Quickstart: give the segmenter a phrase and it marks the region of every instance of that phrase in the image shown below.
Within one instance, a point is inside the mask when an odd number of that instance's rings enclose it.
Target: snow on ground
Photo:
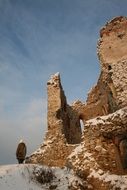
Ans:
[[[78,169],[82,169],[87,171],[87,164],[89,167],[89,175],[87,177],[88,180],[94,178],[94,179],[98,179],[100,182],[100,184],[104,184],[108,183],[111,188],[109,189],[112,190],[117,190],[115,189],[123,190],[127,190],[127,175],[119,175],[111,174],[110,172],[106,172],[99,168],[99,165],[97,164],[95,159],[93,158],[91,153],[89,153],[85,147],[85,144],[81,144],[72,152],[68,158],[68,161],[73,161],[73,166],[74,166]],[[81,160],[79,156],[81,152],[83,154],[82,161]],[[98,147],[98,150],[103,147],[96,146],[97,149]],[[102,150],[105,151],[105,150],[106,149]]]
[[[49,168],[45,166],[28,164],[21,164],[19,165],[10,165],[0,166],[0,190],[43,190],[56,188],[54,189],[59,190],[66,190],[70,189],[67,187],[71,186],[75,186],[75,184],[78,181],[79,184],[82,184],[81,180],[73,174],[72,170],[70,170],[66,168],[61,169],[55,167]],[[40,176],[39,177],[39,178],[36,177]],[[41,175],[41,179],[40,177]]]
[[[3,190],[42,190],[41,186],[35,182],[31,180],[31,176],[34,169],[34,166],[24,165],[8,165],[4,166],[0,166],[0,189]]]
[[[93,177],[99,179],[101,181],[110,183],[112,186],[112,190],[120,189],[121,190],[127,190],[127,175],[121,175],[109,174],[109,172],[105,172],[104,174],[104,171],[100,170],[96,171],[93,169],[91,169],[91,174],[90,172],[89,178]]]

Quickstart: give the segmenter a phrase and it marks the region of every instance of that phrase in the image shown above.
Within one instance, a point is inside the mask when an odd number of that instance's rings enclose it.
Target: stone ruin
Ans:
[[[110,176],[114,174],[119,175],[127,174],[127,99],[127,18],[121,16],[115,18],[106,24],[100,31],[100,37],[97,48],[101,68],[101,72],[97,83],[88,94],[87,102],[83,103],[79,100],[74,102],[72,105],[68,105],[67,101],[61,82],[59,73],[54,74],[47,83],[48,101],[48,114],[47,118],[48,124],[48,129],[43,143],[39,149],[28,158],[27,162],[45,164],[49,166],[57,166],[61,167],[66,166],[73,169],[80,177],[84,177],[86,179],[93,185],[93,189],[113,189],[114,187],[110,180],[105,182],[103,177],[107,172]],[[81,128],[81,119],[84,126],[83,134]]]

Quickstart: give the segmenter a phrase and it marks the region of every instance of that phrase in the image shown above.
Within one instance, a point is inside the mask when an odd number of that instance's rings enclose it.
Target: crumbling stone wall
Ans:
[[[88,180],[92,184],[94,188],[100,190],[104,189],[106,190],[111,189],[115,189],[112,185],[110,177],[112,178],[114,174],[120,175],[127,174],[127,157],[126,159],[127,153],[127,107],[126,107],[106,116],[100,116],[90,120],[86,121],[85,128],[83,133],[82,142],[79,146],[74,149],[68,158],[68,163],[79,176]],[[110,176],[107,180],[103,181],[106,176]]]
[[[61,83],[59,73],[53,75],[47,84],[48,98],[48,130],[44,142],[40,148],[28,158],[27,162],[45,164],[51,166],[63,166],[67,163],[68,167],[72,167],[77,172],[81,175],[87,176],[94,181],[91,175],[91,170],[98,171],[101,176],[106,172],[113,174],[121,174],[126,173],[126,158],[127,153],[126,149],[127,121],[127,108],[124,107],[127,105],[127,56],[126,52],[127,30],[127,19],[124,17],[118,17],[106,24],[106,25],[100,32],[100,39],[98,45],[98,52],[101,68],[101,73],[97,83],[92,89],[88,95],[86,103],[79,101],[74,102],[71,106],[67,104],[67,102]],[[82,120],[85,126],[82,139],[80,120]],[[118,141],[120,135],[122,135],[122,139]],[[104,189],[110,189],[109,186]],[[89,119],[96,118],[93,120]],[[115,142],[119,141],[119,143]]]
[[[67,103],[66,97],[65,95],[62,87],[59,73],[53,75],[47,84],[48,98],[48,134],[54,134],[59,133],[64,134],[65,137],[68,144],[77,144],[81,142],[81,129],[79,120],[78,115],[75,110],[72,109]],[[62,124],[61,125],[57,125],[58,122]]]
[[[87,100],[85,104],[78,104],[72,105],[74,109],[79,111],[78,113],[80,116],[84,121],[98,116],[101,115],[106,115],[115,111],[127,105],[127,44],[127,18],[125,17],[116,17],[116,18],[107,23],[101,30],[100,33],[100,39],[98,43],[98,55],[101,67],[101,73],[97,83],[92,89],[89,93],[88,96]]]
[[[88,122],[86,122],[84,133],[83,141],[85,142],[85,146],[92,154],[101,169],[105,171],[111,171],[112,173],[116,173],[118,174],[123,172],[124,166],[120,165],[122,164],[122,158],[119,151],[119,147],[121,140],[125,139],[125,136],[127,136],[127,108],[123,108],[123,109],[117,111],[107,116],[98,117],[94,119],[88,120]],[[121,135],[121,139],[117,145],[114,141],[115,138],[116,140],[120,138]]]
[[[106,26],[102,28],[100,32],[100,37],[101,37],[98,44],[98,55],[100,60],[101,68],[101,69],[105,76],[105,80],[108,80],[109,74],[112,81],[108,84],[116,100],[119,107],[123,107],[127,105],[127,56],[127,18],[120,16],[122,17],[117,17],[112,20],[105,25]]]
[[[66,160],[68,156],[77,145],[77,144],[81,142],[81,137],[82,133],[80,124],[80,120],[76,111],[67,104],[66,96],[65,95],[62,87],[59,73],[54,74],[56,75],[51,76],[51,79],[47,82],[48,102],[48,114],[47,118],[48,124],[48,130],[44,141],[40,148],[27,159],[27,162],[45,164],[51,166],[64,166],[66,162]]]
[[[112,113],[118,109],[118,106],[116,100],[113,96],[112,92],[107,83],[108,82],[104,80],[103,73],[101,74],[96,86],[92,88],[92,89],[88,95],[88,97],[86,103],[83,104],[81,101],[77,101],[72,104],[73,109],[76,110],[79,116],[83,121],[84,124],[86,120],[97,117],[98,116],[106,115],[110,113]]]

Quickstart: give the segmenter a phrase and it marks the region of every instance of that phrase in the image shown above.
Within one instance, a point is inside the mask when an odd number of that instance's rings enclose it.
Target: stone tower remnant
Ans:
[[[67,103],[66,97],[65,95],[62,87],[59,73],[54,74],[56,75],[51,76],[51,79],[47,82],[48,100],[48,119],[47,117],[48,123],[48,133],[53,133],[54,135],[57,133],[65,134],[64,135],[68,144],[77,144],[81,142],[81,129],[79,119],[76,113]]]
[[[59,73],[55,73],[57,74],[51,76],[50,80],[47,82],[48,104],[48,113],[47,117],[48,129],[44,142],[37,152],[30,156],[28,161],[28,159],[27,158],[27,162],[38,163],[42,163],[51,166],[61,166],[65,165],[66,161],[66,159],[68,156],[72,151],[81,141],[81,137],[82,133],[80,124],[80,120],[76,111],[67,104],[66,96],[65,95],[62,87]]]
[[[100,39],[98,45],[98,54],[101,66],[101,70],[104,74],[104,77],[107,82],[110,89],[114,98],[117,102],[118,108],[121,108],[127,105],[127,18],[125,17],[120,16],[115,18],[109,22],[101,29],[100,34]]]

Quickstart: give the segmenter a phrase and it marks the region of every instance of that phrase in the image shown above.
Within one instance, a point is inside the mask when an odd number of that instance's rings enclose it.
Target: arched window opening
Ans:
[[[82,119],[80,119],[80,123],[82,134],[84,129],[84,124]]]

